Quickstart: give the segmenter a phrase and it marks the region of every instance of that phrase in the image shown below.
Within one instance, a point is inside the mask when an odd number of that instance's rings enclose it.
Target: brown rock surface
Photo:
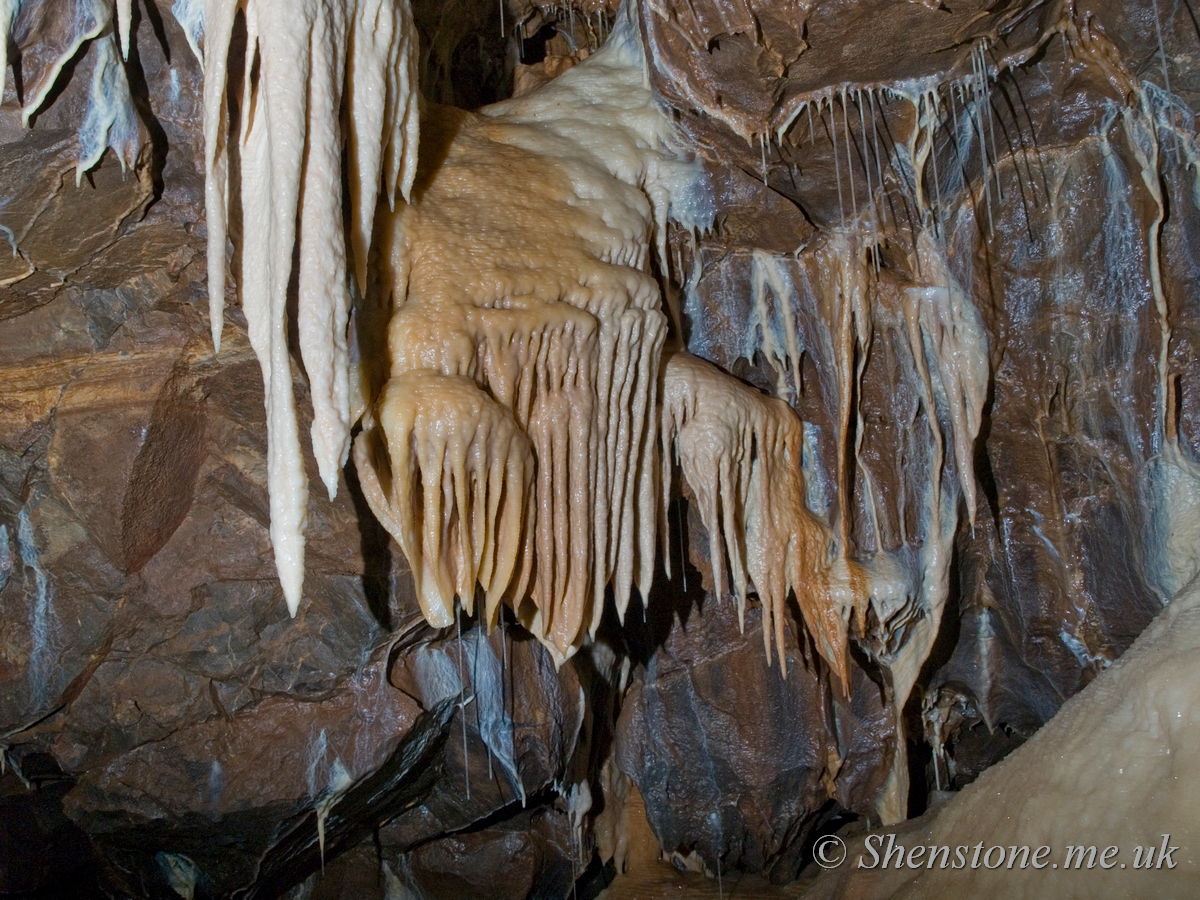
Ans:
[[[809,639],[800,647],[795,624],[788,630],[786,679],[778,663],[766,665],[759,610],[748,610],[745,632],[740,634],[734,604],[706,599],[699,605],[658,612],[645,628],[667,634],[626,693],[615,733],[617,764],[633,779],[644,800],[649,823],[666,853],[699,854],[709,869],[763,871],[776,881],[791,880],[807,860],[804,855],[810,834],[844,809],[872,816],[893,751],[891,716],[880,691],[857,666],[853,668],[851,698],[832,692]],[[626,625],[638,639],[638,623]]]
[[[792,612],[786,678],[763,658],[760,616],[753,603],[740,633],[729,598],[714,598],[701,523],[672,505],[674,581],[659,580],[648,612],[605,624],[602,642],[558,670],[525,634],[432,633],[420,625],[405,560],[367,513],[350,471],[333,503],[314,490],[309,508],[307,594],[298,618],[286,617],[268,542],[263,389],[234,301],[219,358],[212,354],[206,317],[198,64],[165,2],[138,3],[128,74],[139,139],[74,182],[96,53],[85,44],[26,130],[18,107],[42,87],[78,25],[47,0],[21,4],[0,120],[0,231],[14,251],[0,254],[0,750],[15,773],[0,778],[0,895],[38,891],[60,898],[92,878],[113,896],[172,897],[190,876],[195,897],[392,897],[399,886],[432,897],[563,897],[588,866],[598,886],[590,823],[633,796],[614,790],[613,761],[636,786],[662,847],[748,890],[754,878],[793,879],[807,861],[810,837],[853,814],[874,823],[907,750],[914,812],[931,786],[960,787],[1019,744],[1125,649],[1196,565],[1168,554],[1176,499],[1193,497],[1200,411],[1196,258],[1200,218],[1187,161],[1200,41],[1185,6],[1160,5],[1167,72],[1177,99],[1136,84],[1162,80],[1151,3],[956,5],[767,0],[647,0],[639,6],[653,83],[697,144],[717,185],[718,227],[708,236],[671,235],[688,348],[756,386],[786,396],[806,424],[809,504],[843,539],[846,554],[900,593],[857,620],[848,691],[833,685]],[[428,98],[471,107],[506,94],[518,63],[547,78],[586,54],[613,25],[613,4],[550,8],[509,2],[503,38],[498,4],[416,4]],[[949,267],[977,311],[988,356],[986,407],[968,473],[949,448],[953,417],[944,398],[923,396],[903,298],[925,285],[914,248],[922,217],[940,227]],[[951,499],[947,603],[911,700],[896,714],[891,673],[923,620],[932,531],[924,498],[933,485]],[[919,185],[906,175],[901,150],[915,122],[913,78],[941,96],[932,167]],[[845,345],[831,282],[850,249],[864,261],[870,326]],[[972,49],[984,36],[991,79],[982,128],[964,115]],[[1160,262],[1167,324],[1153,293],[1154,184],[1166,195]],[[1159,133],[1158,169],[1145,178],[1138,153],[1138,107]],[[642,871],[639,897],[680,886],[666,865]],[[979,484],[972,525],[956,491],[967,473]],[[807,98],[827,101],[777,133]],[[299,367],[293,373],[302,417],[311,416]],[[1164,401],[1157,361],[1168,323]],[[692,875],[695,896],[715,895],[712,883]],[[779,358],[791,337],[800,358]],[[948,449],[936,466],[935,434]]]

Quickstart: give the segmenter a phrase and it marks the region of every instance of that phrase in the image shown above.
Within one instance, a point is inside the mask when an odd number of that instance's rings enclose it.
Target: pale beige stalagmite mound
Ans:
[[[364,281],[376,203],[382,186],[386,196],[407,195],[414,175],[418,122],[414,24],[406,0],[207,0],[204,15],[204,108],[210,309],[214,342],[219,349],[223,316],[226,242],[232,200],[229,162],[236,148],[242,232],[240,293],[252,344],[263,370],[268,418],[271,536],[284,593],[293,615],[299,603],[303,581],[307,483],[302,463],[287,343],[287,291],[293,272],[293,252],[299,242],[298,332],[314,404],[313,450],[331,498],[348,454],[351,426],[348,333],[351,300],[342,217],[342,159],[345,146],[349,173],[351,242],[359,284]],[[246,69],[237,85],[230,81],[229,52],[238,10],[246,16]],[[229,91],[240,87],[240,134],[229,134]],[[340,109],[347,110],[348,133],[343,133]]]
[[[806,898],[956,898],[968,896],[1040,900],[1044,898],[1163,898],[1196,896],[1200,889],[1200,723],[1196,700],[1200,671],[1200,590],[1194,582],[1170,603],[1122,657],[1071,700],[1035,736],[936,811],[892,836],[892,847],[950,846],[949,862],[943,869],[940,854],[932,866],[922,857],[918,868],[897,867],[894,853],[886,872],[879,864],[888,847],[888,836],[877,833],[871,841],[879,860],[867,850],[865,835],[850,842],[848,862],[823,878]],[[1021,866],[1022,854],[1010,870],[1008,847],[1051,848],[1039,861],[1043,867]],[[1085,854],[1080,867],[1065,868],[1067,848],[1096,846],[1096,855]],[[992,846],[1005,849],[1004,863],[988,869],[985,854]],[[965,865],[954,868],[955,846],[967,846]],[[984,843],[977,868],[970,864],[977,843]],[[1165,834],[1175,852],[1161,856]]]

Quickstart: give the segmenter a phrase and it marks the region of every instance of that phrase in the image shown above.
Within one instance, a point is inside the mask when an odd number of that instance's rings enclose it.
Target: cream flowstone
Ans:
[[[710,225],[714,205],[708,181],[647,86],[644,56],[626,17],[597,54],[536,92],[471,113],[430,107],[425,116],[424,169],[415,171],[416,108],[411,71],[411,21],[403,4],[374,0],[338,5],[310,0],[209,0],[205,12],[206,123],[211,284],[222,283],[229,202],[228,140],[239,141],[243,247],[242,302],[268,387],[272,541],[290,609],[300,602],[307,483],[302,468],[286,342],[286,293],[293,247],[299,246],[298,334],[314,398],[313,450],[331,495],[353,422],[364,415],[356,457],[371,507],[409,556],[425,615],[438,627],[452,623],[456,602],[472,614],[478,584],[489,624],[505,601],[561,661],[597,629],[609,585],[622,618],[635,589],[646,599],[665,526],[671,460],[678,458],[710,534],[719,593],[729,573],[740,609],[752,589],[763,599],[780,649],[787,598],[794,590],[822,655],[844,676],[847,614],[866,611],[867,594],[917,596],[917,606],[939,609],[946,567],[904,591],[848,561],[844,498],[835,532],[805,505],[803,423],[788,409],[680,352],[662,365],[672,319],[654,273],[670,273],[665,243],[668,220],[694,232]],[[924,235],[915,253],[929,275],[910,291],[909,325],[934,440],[942,446],[934,406],[947,407],[964,493],[972,496],[969,467],[962,464],[979,426],[979,341],[969,302],[948,274],[941,245]],[[838,233],[829,248],[829,280],[822,301],[841,355],[838,495],[848,495],[844,465],[854,407],[854,346],[870,343],[869,256],[862,241]],[[250,64],[259,77],[243,84],[241,134],[227,135],[227,53],[237,10],[245,12]],[[386,348],[367,353],[349,318],[354,287],[363,295],[357,315],[365,322],[388,323]],[[782,387],[787,368],[795,379],[799,355],[785,303],[784,342],[770,354]],[[342,233],[340,180],[342,137],[349,152],[351,275]],[[765,316],[765,289],[783,292],[778,268],[766,257],[756,260],[755,303]],[[935,472],[929,505],[932,546],[943,539],[940,484]],[[219,341],[222,292],[210,291],[215,341]],[[919,666],[927,647],[891,662]],[[336,114],[344,96],[349,114],[344,137]],[[398,206],[371,203],[380,191]]]
[[[381,298],[396,309],[387,333],[390,377],[360,439],[356,459],[391,465],[377,480],[392,491],[379,515],[400,524],[395,533],[418,575],[423,607],[447,622],[457,596],[470,612],[476,579],[487,596],[487,618],[493,622],[499,600],[505,596],[526,625],[562,660],[598,625],[609,583],[622,616],[635,587],[645,599],[653,576],[658,524],[658,431],[655,409],[667,318],[650,260],[668,216],[703,226],[711,204],[698,166],[683,154],[673,128],[645,89],[639,49],[625,26],[598,54],[534,94],[471,114],[443,108],[428,111],[423,155],[430,160],[417,182],[419,201],[396,211],[381,254]],[[477,452],[492,482],[466,503],[438,501],[437,492],[451,496],[468,468],[437,462],[442,449],[420,443],[423,421],[467,434],[448,459]],[[511,448],[532,456],[516,471],[497,455]],[[402,521],[422,509],[421,539]],[[505,498],[502,515],[493,516],[484,497]],[[469,383],[478,385],[480,406],[465,402]],[[527,479],[530,503],[517,501]],[[385,441],[390,460],[370,445]],[[504,550],[494,566],[487,554]]]
[[[298,277],[298,338],[314,401],[313,449],[331,497],[355,420],[365,417],[355,456],[370,505],[410,559],[424,613],[435,626],[451,624],[457,602],[473,613],[476,584],[482,587],[489,624],[505,601],[561,661],[598,627],[608,586],[623,617],[635,587],[645,601],[652,581],[671,457],[678,456],[702,495],[716,484],[705,520],[731,571],[740,607],[753,586],[767,603],[781,650],[784,604],[794,588],[823,653],[841,676],[846,669],[843,605],[831,599],[828,530],[803,506],[802,425],[791,411],[680,352],[662,369],[671,316],[652,270],[668,276],[667,221],[693,231],[709,227],[713,213],[712,188],[650,92],[640,45],[625,15],[603,50],[541,90],[473,113],[430,108],[426,116],[425,167],[415,191],[417,128],[412,19],[398,0],[206,0],[201,26],[192,0],[175,6],[196,48],[203,33],[210,298],[214,343],[220,343],[233,140],[241,168],[242,304],[266,383],[272,540],[286,599],[294,614],[301,596],[307,495],[287,352],[287,287]],[[241,77],[241,132],[229,134],[229,50],[238,11],[245,15],[247,72]],[[350,312],[356,287],[365,321],[389,321],[385,360],[359,356]],[[350,254],[343,239],[341,183],[343,145],[348,152]],[[710,387],[714,398],[733,392],[742,406],[730,413],[703,395]],[[660,382],[675,391],[665,419],[658,414]],[[380,249],[374,272],[366,264],[373,244]]]
[[[708,535],[717,595],[723,597],[726,565],[732,573],[740,621],[743,625],[748,583],[753,583],[763,604],[765,649],[770,658],[770,638],[774,635],[781,664],[786,672],[784,638],[788,592],[794,591],[817,648],[843,682],[847,684],[847,632],[844,612],[831,593],[832,564],[836,551],[832,533],[804,505],[805,488],[800,459],[803,432],[801,420],[787,404],[736,381],[712,365],[687,354],[672,354],[664,367],[662,408],[664,444],[673,448],[685,478],[694,495]],[[862,593],[862,575],[852,567],[853,595]],[[669,473],[664,473],[664,487],[669,484]]]

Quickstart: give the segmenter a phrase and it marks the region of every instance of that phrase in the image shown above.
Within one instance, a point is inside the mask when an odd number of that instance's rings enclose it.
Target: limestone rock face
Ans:
[[[813,666],[811,645],[800,650],[794,628],[789,635],[787,677],[777,665],[767,670],[762,649],[760,612],[748,612],[745,633],[740,633],[733,604],[709,601],[675,618],[665,641],[626,695],[616,733],[617,763],[637,784],[645,801],[649,822],[663,846],[697,851],[712,869],[762,871],[778,882],[792,880],[808,860],[805,853],[812,830],[830,820],[839,807],[870,816],[894,751],[895,729],[879,689],[857,668],[850,699],[833,695]]]
[[[489,636],[471,620],[438,632],[423,625],[405,557],[368,512],[351,465],[333,502],[314,490],[308,508],[306,594],[298,617],[288,618],[271,556],[263,388],[236,300],[236,252],[222,352],[214,356],[207,317],[199,63],[168,3],[135,3],[129,60],[108,57],[113,25],[91,34],[90,4],[24,0],[12,23],[0,135],[0,333],[0,895],[160,897],[560,897],[593,892],[612,876],[643,807],[654,844],[708,872],[748,870],[782,882],[802,874],[814,836],[853,816],[873,825],[922,811],[929,791],[962,788],[1028,738],[1121,654],[1200,566],[1198,202],[1195,123],[1197,38],[1185,5],[1161,5],[1162,59],[1152,3],[956,5],[768,0],[645,0],[635,6],[650,82],[693,142],[715,184],[718,218],[710,234],[670,233],[667,289],[679,298],[686,349],[792,406],[804,423],[806,504],[834,535],[829,556],[867,584],[864,603],[846,603],[852,646],[846,684],[830,676],[793,602],[784,640],[787,671],[765,659],[759,607],[738,622],[731,596],[719,597],[692,484],[672,484],[668,539],[647,611],[607,612],[596,641],[560,667],[511,620]],[[544,80],[584,60],[613,27],[616,5],[586,1],[558,8],[515,2],[491,3],[412,4],[422,36],[423,87],[431,100],[474,106]],[[105,65],[119,67],[133,124],[81,137]],[[303,433],[312,418],[305,371],[292,362]]]

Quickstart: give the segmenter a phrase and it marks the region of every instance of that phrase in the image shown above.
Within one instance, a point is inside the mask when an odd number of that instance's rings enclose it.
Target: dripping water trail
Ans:
[[[572,813],[568,812],[568,817],[571,830],[572,881],[572,894],[573,900],[578,900],[577,890],[578,878],[578,862],[580,854],[579,842],[576,831],[575,823],[571,821],[572,817]]]
[[[719,894],[719,900],[723,900],[724,896],[723,889],[723,878],[721,852],[723,840],[719,838],[716,857],[717,869],[717,875]]]
[[[1170,96],[1171,90],[1167,62],[1161,28],[1161,19],[1158,0],[1153,0],[1153,5],[1155,21],[1155,29],[1162,71],[1165,92]],[[1172,146],[1175,152],[1174,164],[1178,165],[1181,156],[1179,148],[1179,139],[1174,127],[1175,112],[1171,109],[1171,120]],[[1171,162],[1169,155],[1164,150],[1164,156]]]
[[[473,659],[472,684],[477,693],[480,682],[478,677],[480,648],[486,635],[483,630],[483,619],[485,615],[485,606],[479,606],[480,612],[480,620],[477,626],[481,629],[474,644]],[[488,760],[488,774],[489,780],[494,781],[493,763],[491,746],[490,742],[484,739]],[[480,704],[477,700],[474,706],[477,729],[481,737],[484,738],[484,725],[481,717]]]
[[[680,571],[682,575],[683,585],[685,596],[688,590],[687,583],[687,558],[685,545],[684,526],[684,517],[681,498],[676,505],[677,530],[679,538],[680,560]]]
[[[505,614],[503,603],[501,603],[498,616],[502,649],[501,658],[501,706],[502,714],[509,730],[509,746],[514,749],[516,745],[515,731],[512,712],[510,708],[510,702],[514,704],[515,691],[508,681],[512,676],[509,665],[508,644],[506,635]],[[522,809],[525,805],[525,798],[522,780],[514,758],[513,770],[519,784],[512,786],[518,790],[522,800]]]
[[[505,38],[505,33],[504,0],[499,0],[500,37]]]
[[[460,700],[459,704],[461,717],[465,787],[466,799],[470,800],[470,778],[466,718],[466,690],[464,660],[465,650],[462,639],[461,617],[463,611],[461,605],[456,611],[456,623],[458,647],[460,686]]]
[[[999,168],[1000,157],[997,151],[991,93],[991,79],[988,73],[985,53],[987,45],[986,39],[979,47],[980,69],[984,79],[983,83],[984,95],[984,108],[986,112],[989,137],[991,148],[993,173],[995,178],[997,197],[998,201],[1003,205],[1004,198]]]

